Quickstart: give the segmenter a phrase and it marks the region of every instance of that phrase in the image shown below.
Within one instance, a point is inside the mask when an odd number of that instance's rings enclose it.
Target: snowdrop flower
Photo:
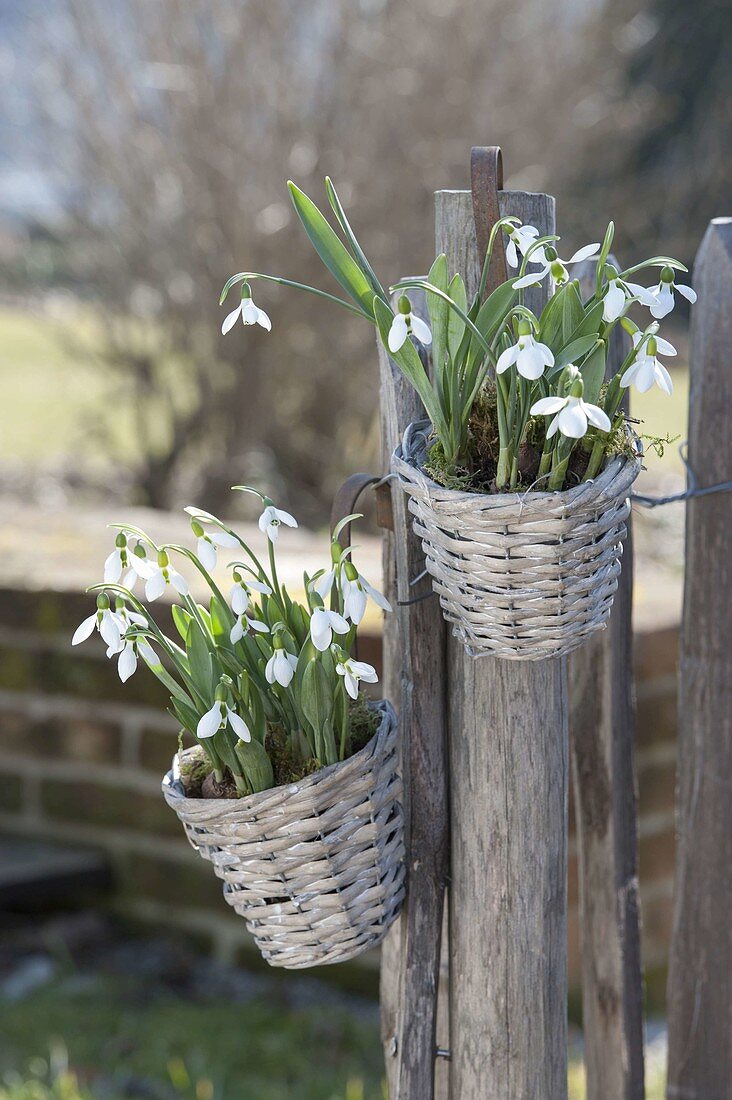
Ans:
[[[390,352],[395,353],[401,349],[410,334],[426,347],[432,343],[432,334],[426,322],[413,314],[410,300],[405,294],[399,298],[397,312],[392,322],[388,336],[388,347]]]
[[[654,306],[655,299],[651,291],[637,284],[621,279],[612,265],[608,265],[608,284],[603,299],[603,321],[610,323],[616,321],[623,315],[627,306],[632,300],[636,299],[649,308]]]
[[[267,534],[269,540],[273,543],[277,541],[279,531],[279,527],[283,524],[292,528],[297,528],[298,524],[292,515],[277,508],[270,502],[265,508],[259,519],[258,523],[260,531]]]
[[[375,670],[371,665],[364,662],[357,661],[351,658],[347,658],[336,665],[336,671],[339,675],[343,676],[347,693],[352,699],[356,700],[358,696],[359,684],[361,680],[368,683],[375,683],[379,680]]]
[[[567,265],[577,263],[596,255],[601,246],[599,243],[585,245],[578,250],[567,260],[562,260],[553,247],[545,247],[544,252],[544,258],[542,266],[539,271],[527,274],[513,282],[514,288],[523,288],[538,285],[548,274],[554,286],[559,286],[569,281],[569,274],[567,270]]]
[[[650,310],[653,317],[660,320],[669,314],[673,309],[675,305],[674,291],[678,292],[693,305],[697,300],[697,294],[691,287],[675,283],[674,273],[673,269],[667,266],[662,270],[659,282],[655,288],[648,288],[654,300]]]
[[[530,323],[522,319],[519,323],[519,333],[517,343],[503,352],[497,362],[496,371],[499,375],[515,364],[519,374],[525,378],[535,380],[542,376],[546,366],[552,366],[554,362],[554,357],[549,347],[535,340]]]
[[[389,601],[358,572],[351,562],[346,561],[343,565],[340,581],[343,600],[343,615],[357,626],[363,618],[369,597],[378,606],[389,613],[392,609]]]
[[[651,336],[643,347],[637,359],[623,374],[620,380],[620,386],[626,388],[634,384],[639,393],[644,393],[650,390],[655,384],[669,396],[673,394],[673,384],[668,371],[658,360],[657,355],[659,351],[669,354],[676,354],[676,350],[667,342],[655,336]],[[634,344],[637,348],[644,336],[639,333],[635,333],[633,339]]]
[[[235,548],[239,546],[238,540],[232,535],[225,531],[215,528],[208,532],[198,519],[191,518],[191,527],[194,535],[197,539],[196,553],[203,567],[210,572],[215,569],[217,562],[217,547],[224,547]]]
[[[242,284],[240,304],[230,313],[225,317],[221,331],[225,336],[232,328],[240,316],[244,326],[258,324],[269,332],[271,328],[271,322],[267,313],[255,305],[251,296],[251,288],[247,282]]]
[[[189,591],[188,583],[182,575],[170,565],[169,557],[166,551],[160,550],[157,556],[157,563],[153,564],[149,559],[132,555],[130,560],[133,567],[140,577],[145,580],[145,594],[148,601],[152,602],[163,594],[168,584],[172,585],[181,595],[187,595]]]
[[[583,400],[583,382],[579,371],[572,363],[565,368],[565,377],[573,379],[567,396],[556,395],[540,399],[530,409],[532,415],[555,415],[548,428],[546,434],[549,439],[558,431],[567,438],[578,439],[585,435],[590,424],[605,432],[611,431],[611,423],[605,412],[597,406]]]
[[[111,610],[109,598],[104,592],[97,597],[97,610],[80,624],[73,635],[71,644],[75,646],[88,639],[96,628],[107,646],[109,655],[119,652],[122,646],[120,626],[120,621],[115,613]]]
[[[310,624],[310,634],[314,647],[322,653],[330,647],[334,633],[341,635],[347,634],[350,629],[350,624],[339,613],[316,606],[312,613]]]
[[[138,639],[124,641],[122,649],[120,650],[117,668],[120,679],[124,684],[136,671],[138,662],[138,655],[144,658],[147,662],[158,663],[157,655],[150,645],[143,639]],[[106,656],[110,657],[115,655],[109,651]]]
[[[297,657],[285,650],[283,646],[276,639],[274,653],[267,663],[265,669],[265,676],[268,683],[272,684],[276,683],[285,688],[289,686],[294,676],[297,665]]]
[[[505,252],[507,263],[514,268],[520,267],[519,252],[522,257],[540,236],[538,229],[530,225],[511,226],[507,231],[509,239]],[[528,262],[545,263],[544,248],[537,248],[531,256]]]
[[[267,584],[254,580],[245,580],[237,569],[233,573],[234,585],[230,592],[230,605],[235,615],[240,616],[245,614],[252,605],[251,593],[254,592],[268,596],[272,595],[272,590]]]
[[[238,615],[237,619],[230,633],[230,640],[232,644],[235,644],[251,631],[261,632],[262,633],[269,632],[269,628],[267,624],[261,621],[249,617],[244,613]]]
[[[133,588],[137,578],[136,574],[131,565],[127,536],[123,532],[119,532],[115,540],[115,547],[105,561],[103,578],[105,583],[121,583],[128,589]]]
[[[212,707],[200,719],[197,726],[196,734],[199,739],[205,739],[213,736],[221,729],[229,725],[237,736],[243,741],[251,742],[251,733],[247,724],[229,705],[225,700],[217,698]],[[220,693],[221,690],[217,689],[217,697]]]

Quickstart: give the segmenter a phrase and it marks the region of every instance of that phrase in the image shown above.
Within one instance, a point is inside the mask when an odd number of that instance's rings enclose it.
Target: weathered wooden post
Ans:
[[[382,951],[381,1008],[382,1032],[390,1100],[432,1100],[434,1093],[437,999],[445,883],[448,865],[447,753],[445,734],[445,627],[437,599],[431,598],[411,603],[405,602],[429,590],[429,580],[410,590],[410,582],[424,571],[424,554],[413,530],[404,494],[398,485],[391,484],[393,531],[384,533],[384,590],[395,611],[385,620],[384,641],[385,695],[393,700],[400,712],[407,834],[408,890],[404,911],[387,938]],[[424,415],[418,398],[379,342],[383,468],[388,471],[392,453],[408,423]],[[424,305],[413,295],[415,310]]]
[[[673,934],[668,990],[669,1036],[668,1100],[727,1100],[732,1094],[732,623],[732,496],[728,493],[693,498],[687,504],[685,589],[681,638],[677,818],[678,837]],[[700,299],[693,309],[690,364],[689,463],[701,488],[729,480],[732,475],[732,434],[730,430],[732,380],[728,354],[732,343],[732,218],[721,218],[711,221],[697,255],[693,280]]]
[[[472,660],[455,638],[448,639],[447,711],[450,758],[451,849],[450,926],[450,1079],[452,1100],[561,1100],[567,1093],[566,1026],[566,883],[568,762],[566,660],[511,662],[488,657]],[[437,251],[447,253],[450,272],[461,272],[470,296],[478,289],[479,261],[472,197],[470,191],[441,191],[436,196]],[[495,179],[500,215],[514,214],[546,234],[554,231],[554,199],[548,195],[501,191],[502,181]],[[526,295],[531,309],[541,308],[542,289]]]
[[[632,673],[632,614],[633,556],[630,518],[619,585],[607,629],[591,636],[579,650],[569,656],[570,734],[574,780],[581,916],[583,1031],[588,1100],[644,1100],[642,968],[640,956],[639,895],[637,860],[637,787],[635,767],[635,716]],[[606,376],[615,374],[629,350],[629,338],[617,325],[608,350]],[[586,296],[594,291],[595,262],[587,261],[573,270]]]

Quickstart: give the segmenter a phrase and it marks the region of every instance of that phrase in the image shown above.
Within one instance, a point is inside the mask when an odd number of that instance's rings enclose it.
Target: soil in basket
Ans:
[[[188,754],[181,767],[181,778],[187,797],[199,798],[238,798],[232,775],[226,770],[223,783],[217,783],[203,749],[198,746]],[[315,757],[304,761],[297,759],[287,745],[281,730],[277,727],[270,727],[266,739],[266,747],[272,761],[274,774],[274,787],[295,782],[319,770],[323,766]],[[369,707],[362,695],[351,706],[351,730],[349,755],[353,755],[362,749],[377,732],[381,714]]]

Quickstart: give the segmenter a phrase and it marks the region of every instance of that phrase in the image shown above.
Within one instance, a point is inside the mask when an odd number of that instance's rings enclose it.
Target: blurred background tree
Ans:
[[[730,39],[730,6],[721,0],[600,3],[577,0],[258,0],[57,0],[43,4],[9,5],[3,61],[14,80],[10,125],[0,133],[8,147],[0,168],[0,258],[5,250],[7,288],[40,311],[50,291],[63,288],[83,303],[83,320],[64,330],[68,361],[105,379],[105,398],[68,442],[77,478],[99,486],[100,474],[79,475],[91,444],[108,457],[102,490],[164,508],[194,497],[218,509],[232,481],[257,480],[309,523],[323,521],[333,492],[345,473],[376,462],[376,370],[372,334],[364,324],[306,296],[258,286],[257,298],[273,318],[273,333],[240,329],[221,338],[218,291],[230,273],[249,267],[328,285],[290,209],[284,181],[291,176],[319,202],[325,173],[333,176],[363,243],[385,281],[428,267],[432,248],[432,191],[466,185],[470,144],[488,141],[502,144],[510,174],[505,186],[550,191],[558,196],[560,227],[573,246],[600,237],[609,216],[622,220],[618,251],[630,261],[658,244],[689,259],[709,216],[723,212],[728,186],[729,144],[721,139],[730,79],[723,52]],[[21,203],[11,222],[3,218],[2,165],[21,163],[53,193],[53,216]]]

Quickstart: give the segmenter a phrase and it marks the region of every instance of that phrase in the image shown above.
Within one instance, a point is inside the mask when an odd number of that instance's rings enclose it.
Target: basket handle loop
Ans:
[[[503,168],[502,153],[499,146],[473,147],[471,151],[471,188],[474,220],[479,257],[481,265],[487,252],[490,234],[493,227],[500,218],[499,199],[498,192],[503,190]],[[493,252],[486,285],[486,297],[508,278],[507,273],[503,236],[499,232],[494,243]]]

